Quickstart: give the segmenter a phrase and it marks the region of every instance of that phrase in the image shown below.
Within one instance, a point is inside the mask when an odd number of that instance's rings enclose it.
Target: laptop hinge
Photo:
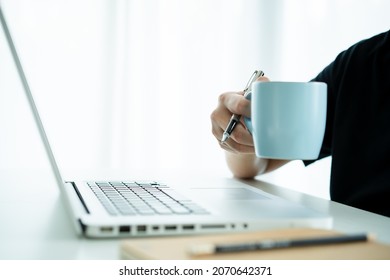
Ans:
[[[73,187],[79,199],[85,210],[89,215],[90,213],[90,212],[86,204],[77,187],[75,183],[76,182],[67,182],[65,183],[70,183]]]
[[[85,235],[86,230],[87,226],[83,223],[81,219],[78,219],[78,221],[80,225],[81,231],[82,229],[82,234]]]

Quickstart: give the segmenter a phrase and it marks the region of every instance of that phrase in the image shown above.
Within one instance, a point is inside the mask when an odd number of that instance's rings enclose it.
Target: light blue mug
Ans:
[[[289,160],[300,159],[306,160],[318,158],[324,135],[326,122],[327,94],[327,84],[320,82],[280,82],[256,82],[252,84],[252,92],[248,97],[251,101],[251,119],[247,118],[244,119],[246,125],[253,137],[256,155],[259,157],[277,159],[287,159]]]

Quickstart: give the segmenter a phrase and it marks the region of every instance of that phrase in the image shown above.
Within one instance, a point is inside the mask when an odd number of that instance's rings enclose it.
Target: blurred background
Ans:
[[[130,178],[142,174],[161,174],[165,172],[184,172],[222,176],[231,176],[225,164],[224,155],[211,131],[210,114],[216,106],[218,97],[223,91],[241,91],[254,69],[262,69],[271,80],[307,81],[314,77],[335,58],[337,54],[356,42],[388,30],[390,26],[390,2],[383,0],[276,0],[272,1],[260,0],[77,0],[2,0],[1,3],[29,82],[62,172],[70,175],[78,170],[88,170],[90,176],[104,176],[106,172],[115,171]],[[0,38],[0,169],[21,171],[48,168],[48,162],[19,81],[3,33]],[[271,174],[258,177],[263,180],[328,199],[329,169],[332,160],[328,158],[306,167],[298,160]]]

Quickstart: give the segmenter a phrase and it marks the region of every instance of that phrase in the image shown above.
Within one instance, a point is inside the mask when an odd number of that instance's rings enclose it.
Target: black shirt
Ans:
[[[330,196],[332,200],[390,217],[390,31],[388,31],[358,43],[338,55],[334,62],[325,68],[314,80],[326,82],[328,86],[328,98],[327,121],[323,144],[319,158],[332,156],[330,187]]]

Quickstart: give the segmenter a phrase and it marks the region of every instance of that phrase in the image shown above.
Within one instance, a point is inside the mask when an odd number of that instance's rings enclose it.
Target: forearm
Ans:
[[[290,161],[287,160],[281,160],[271,159],[259,158],[254,154],[237,154],[229,152],[226,152],[226,161],[229,168],[235,177],[242,178],[252,178],[258,175],[267,173],[272,171],[282,166]]]

